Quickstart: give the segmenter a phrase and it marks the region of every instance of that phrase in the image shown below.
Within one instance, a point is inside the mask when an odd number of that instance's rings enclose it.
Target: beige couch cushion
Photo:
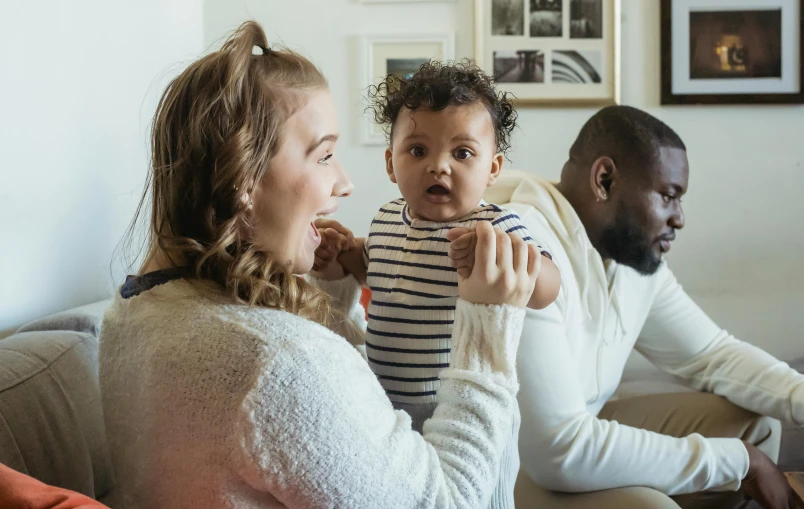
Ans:
[[[102,417],[97,372],[97,339],[92,333],[60,330],[56,331],[39,330],[19,333],[0,341],[0,462],[48,484],[70,489],[95,498],[103,498],[112,488],[111,469]]]

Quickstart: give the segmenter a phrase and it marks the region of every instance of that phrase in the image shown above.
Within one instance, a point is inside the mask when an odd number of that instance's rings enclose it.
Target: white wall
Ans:
[[[679,235],[670,261],[680,280],[704,308],[725,328],[785,359],[804,355],[804,272],[798,259],[804,251],[803,214],[804,107],[659,107],[659,0],[623,0],[623,102],[646,110],[669,123],[679,132],[688,146],[691,165],[691,189],[685,201],[688,227]],[[281,41],[311,57],[328,76],[341,120],[342,139],[338,157],[350,171],[357,188],[352,198],[344,202],[338,218],[358,233],[365,235],[370,219],[381,204],[399,194],[383,173],[382,147],[360,146],[356,112],[360,103],[359,51],[357,36],[365,34],[456,32],[456,57],[473,55],[472,1],[459,0],[455,3],[362,4],[355,0],[234,1],[230,0],[205,0],[204,5],[204,44],[212,44],[242,21],[251,17],[262,23],[272,42]],[[579,128],[595,109],[524,109],[520,109],[521,129],[515,139],[512,166],[556,178]]]
[[[202,0],[2,0],[0,12],[0,338],[28,320],[107,297],[111,292],[110,258],[132,216],[147,169],[147,130],[158,96],[177,62],[187,61],[202,52]]]

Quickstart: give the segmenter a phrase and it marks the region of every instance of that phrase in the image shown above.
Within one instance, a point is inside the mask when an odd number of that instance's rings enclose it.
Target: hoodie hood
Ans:
[[[561,245],[559,246],[565,253],[578,286],[582,314],[584,319],[601,322],[610,304],[615,311],[619,332],[618,336],[623,337],[626,333],[622,318],[613,282],[619,267],[612,261],[609,267],[609,275],[601,257],[589,239],[584,226],[573,207],[552,183],[538,176],[520,171],[508,170],[502,174],[496,183],[486,191],[484,198],[487,202],[510,207],[514,204],[520,204],[535,209],[544,217]],[[562,281],[562,291],[566,300],[567,289]],[[537,238],[537,242],[543,241]]]

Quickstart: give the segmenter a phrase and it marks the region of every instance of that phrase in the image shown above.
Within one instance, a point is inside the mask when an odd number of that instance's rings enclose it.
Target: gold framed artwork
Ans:
[[[550,106],[618,104],[620,100],[620,26],[621,0],[474,0],[475,22],[475,61],[488,73],[495,77],[498,89],[511,92],[517,104]]]
[[[363,91],[367,91],[370,86],[375,86],[389,74],[396,74],[404,77],[417,71],[421,65],[431,60],[438,60],[442,61],[454,59],[454,34],[445,34],[385,36],[366,36],[362,38],[363,58],[365,63]],[[364,114],[361,140],[363,144],[386,144],[385,135],[381,127],[372,122],[369,117]]]

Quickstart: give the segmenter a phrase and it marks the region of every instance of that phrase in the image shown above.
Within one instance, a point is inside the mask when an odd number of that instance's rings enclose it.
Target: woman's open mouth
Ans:
[[[320,244],[321,240],[321,237],[319,232],[317,228],[314,223],[315,222],[311,222],[310,225],[311,229],[310,234],[311,240],[317,244]]]

